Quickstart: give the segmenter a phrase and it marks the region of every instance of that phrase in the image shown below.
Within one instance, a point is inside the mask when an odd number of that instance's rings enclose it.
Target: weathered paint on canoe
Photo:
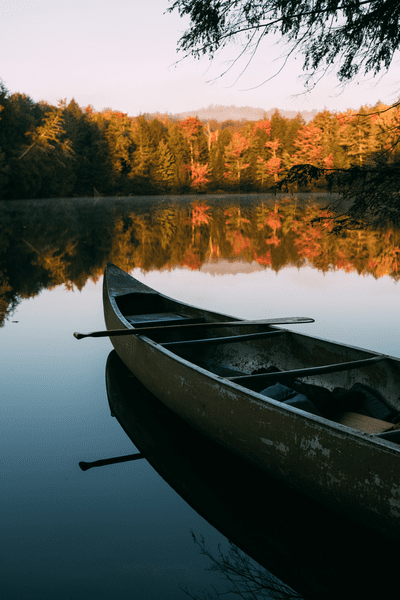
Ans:
[[[132,335],[110,338],[122,361],[147,389],[177,414],[206,435],[293,487],[325,504],[387,535],[400,539],[400,487],[399,468],[400,446],[269,399],[209,371],[170,351],[148,337]],[[278,336],[281,346],[275,357],[275,364],[284,369],[312,365],[312,355],[330,357],[329,363],[367,358],[375,353],[298,334],[290,333],[285,344],[302,350],[290,360],[284,352],[283,341],[287,336]],[[116,301],[120,296],[133,293],[159,295],[113,265],[108,265],[105,272],[103,297],[106,329],[130,328]],[[392,404],[396,405],[400,386],[399,360],[391,358],[357,371],[357,381],[367,381],[371,386],[379,380],[390,393]],[[192,315],[200,314],[213,321],[229,320],[233,317],[203,311],[166,299],[174,306]],[[319,384],[347,386],[355,377],[348,372],[340,377],[340,373],[320,377]],[[220,351],[234,354],[244,350],[233,344]]]

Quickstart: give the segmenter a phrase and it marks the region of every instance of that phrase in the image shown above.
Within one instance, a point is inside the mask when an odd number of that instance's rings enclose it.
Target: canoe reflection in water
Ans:
[[[290,488],[194,429],[154,397],[133,376],[113,350],[108,358],[106,369],[107,390],[111,411],[134,444],[166,482],[197,512],[248,556],[306,598],[327,599],[366,597],[398,597],[398,543],[345,517]],[[288,588],[286,597],[295,597]],[[207,555],[206,546],[197,540]],[[268,590],[269,597],[274,597],[272,591]],[[267,574],[265,580],[271,582]]]

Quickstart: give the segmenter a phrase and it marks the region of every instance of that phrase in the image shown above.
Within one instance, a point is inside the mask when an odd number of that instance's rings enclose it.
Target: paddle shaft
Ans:
[[[141,453],[137,453],[129,455],[107,459],[103,459],[91,462],[85,462],[83,461],[79,462],[79,467],[84,471],[94,467],[98,467],[108,465],[130,461],[140,459],[146,457]]]
[[[185,324],[162,326],[151,326],[128,329],[119,329],[93,332],[84,334],[84,333],[75,332],[73,335],[77,340],[87,337],[104,337],[128,335],[140,335],[147,333],[158,331],[163,331],[167,332],[173,330],[178,330],[186,328],[191,328],[195,329],[202,328],[209,328],[236,327],[252,325],[289,325],[307,323],[312,323],[315,319],[303,317],[295,317],[291,318],[282,318],[255,320],[228,321],[224,322],[210,322],[191,324]]]

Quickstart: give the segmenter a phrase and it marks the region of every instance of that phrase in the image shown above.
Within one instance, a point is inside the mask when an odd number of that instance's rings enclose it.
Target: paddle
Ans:
[[[107,459],[103,459],[91,462],[79,462],[79,466],[81,470],[85,471],[91,468],[114,464],[129,461],[140,459],[146,457],[141,453],[137,453],[129,455]]]
[[[157,331],[167,331],[185,328],[208,328],[237,327],[251,325],[274,325],[293,324],[312,323],[315,319],[303,317],[294,317],[292,318],[281,318],[257,320],[225,321],[227,322],[207,322],[203,323],[160,326],[142,327],[134,329],[119,329],[86,333],[75,332],[73,335],[77,340],[88,337],[103,337],[129,335],[143,335],[141,334]]]

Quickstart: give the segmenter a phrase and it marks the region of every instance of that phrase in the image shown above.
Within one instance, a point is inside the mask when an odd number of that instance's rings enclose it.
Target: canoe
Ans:
[[[238,320],[230,316],[200,309],[169,298],[141,283],[114,265],[107,263],[103,285],[104,314],[107,330],[129,330],[129,334],[110,336],[114,348],[126,366],[149,391],[175,413],[201,432],[274,477],[319,502],[388,536],[400,539],[400,431],[398,423],[400,411],[400,359],[268,325]]]
[[[259,564],[309,600],[336,600],[340,598],[380,598],[384,589],[385,597],[398,597],[398,542],[355,522],[288,487],[196,430],[161,403],[132,375],[113,350],[108,357],[106,367],[106,387],[111,412],[137,449],[162,478],[201,516],[236,546]],[[264,597],[283,597],[282,588],[280,594],[271,593],[274,583],[266,573],[256,580],[259,586],[265,585]],[[137,487],[136,466],[126,471]],[[204,536],[207,548],[210,543],[204,531],[195,531],[196,536]],[[288,592],[285,597],[295,597]]]

